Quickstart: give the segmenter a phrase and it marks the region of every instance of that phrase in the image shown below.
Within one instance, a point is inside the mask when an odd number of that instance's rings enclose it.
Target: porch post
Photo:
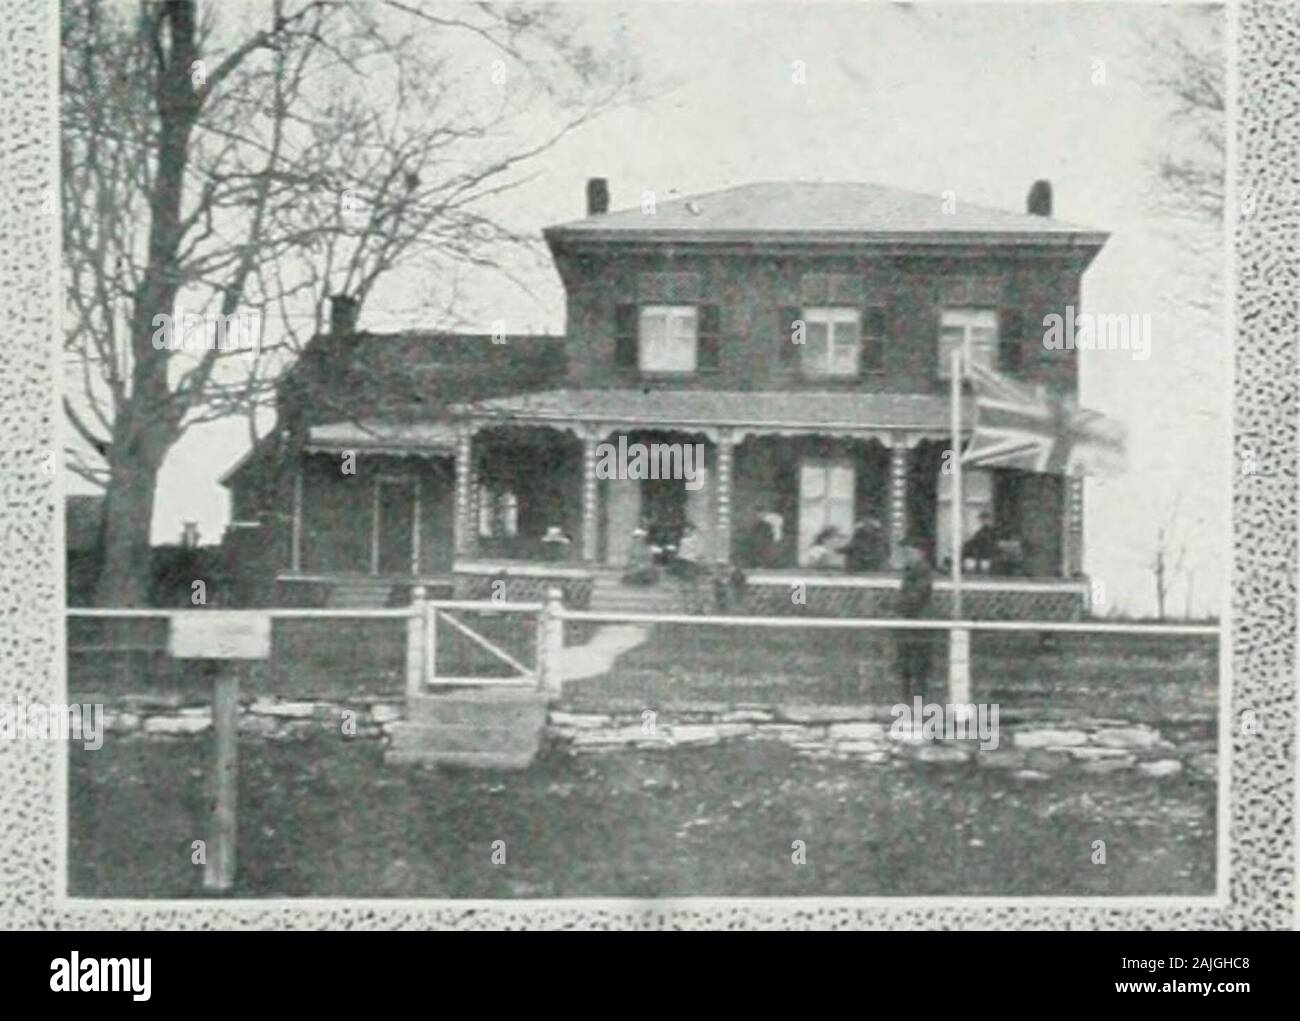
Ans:
[[[1064,577],[1068,578],[1082,573],[1083,565],[1083,477],[1068,476],[1064,479],[1063,496],[1062,572]]]
[[[594,563],[597,557],[598,499],[597,479],[595,473],[597,455],[596,450],[600,434],[596,428],[589,428],[582,435],[583,450],[581,499],[582,503],[582,559],[588,563]]]
[[[907,483],[910,449],[906,444],[906,437],[896,437],[890,449],[889,533],[890,539],[890,561],[891,567],[901,566],[900,558],[907,531]]]
[[[731,501],[734,435],[731,429],[719,429],[716,445],[716,476],[715,495],[716,499],[715,548],[715,561],[726,566],[731,560]]]
[[[471,520],[471,491],[473,487],[472,454],[473,431],[467,424],[458,432],[455,459],[455,493],[453,521],[453,545],[455,554],[459,556],[470,556],[473,552],[473,540],[476,522]]]

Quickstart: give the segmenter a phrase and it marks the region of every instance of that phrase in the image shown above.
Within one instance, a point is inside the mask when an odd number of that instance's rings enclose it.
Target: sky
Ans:
[[[1021,212],[1030,183],[1041,177],[1052,181],[1056,217],[1112,234],[1082,282],[1084,311],[1151,315],[1151,354],[1145,361],[1126,351],[1084,351],[1081,363],[1081,401],[1124,422],[1129,435],[1129,470],[1122,478],[1086,482],[1085,568],[1105,589],[1099,610],[1146,614],[1154,609],[1153,559],[1160,527],[1167,526],[1171,558],[1183,560],[1171,580],[1170,613],[1215,614],[1227,603],[1231,337],[1221,318],[1193,306],[1208,271],[1174,232],[1176,224],[1158,204],[1153,165],[1169,138],[1169,99],[1148,84],[1153,65],[1146,40],[1188,14],[1177,5],[1077,3],[1048,4],[609,3],[578,6],[583,32],[598,40],[623,38],[636,48],[657,89],[653,100],[613,111],[570,135],[532,166],[535,177],[500,201],[497,213],[530,232],[584,215],[584,182],[595,175],[609,179],[613,208],[639,205],[643,192],[689,195],[759,180],[862,180]],[[248,447],[243,419],[192,430],[173,449],[162,470],[154,524],[154,541],[175,542],[183,520],[198,520],[204,541],[217,542],[228,519],[226,494],[216,480]],[[495,273],[466,278],[458,328],[488,332],[499,319],[512,331],[564,331],[562,289],[543,259],[526,272],[527,290],[507,285]],[[408,311],[444,283],[401,272],[382,286],[362,312],[361,327],[374,330],[445,327]]]

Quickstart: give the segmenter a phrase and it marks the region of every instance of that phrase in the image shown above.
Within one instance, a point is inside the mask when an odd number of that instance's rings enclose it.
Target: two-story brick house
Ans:
[[[628,562],[637,527],[648,525],[671,537],[690,522],[707,561],[745,570],[748,608],[775,612],[789,606],[791,585],[805,581],[809,610],[878,612],[898,582],[886,563],[864,576],[809,565],[814,537],[831,526],[846,535],[864,514],[883,522],[892,554],[909,534],[927,541],[938,563],[949,558],[950,503],[944,459],[952,444],[947,352],[964,343],[968,357],[1027,381],[1070,392],[1077,390],[1077,353],[1043,348],[1043,316],[1079,305],[1081,277],[1106,236],[1050,219],[1050,187],[1036,183],[1024,215],[864,183],[763,183],[612,213],[604,181],[591,181],[587,218],[543,231],[566,291],[567,325],[560,357],[521,383],[454,395],[442,380],[438,405],[385,417],[369,413],[300,428],[291,503],[288,567],[309,573],[304,557],[325,503],[338,504],[327,532],[336,544],[341,520],[355,524],[347,566],[393,581],[451,574],[461,594],[481,594],[489,581],[505,577],[522,593],[559,579],[579,602]],[[1083,606],[1082,503],[1078,483],[1047,475],[991,470],[967,472],[963,522],[969,535],[982,511],[1024,542],[1017,576],[971,578],[968,610],[1001,614],[1071,614]],[[611,478],[599,470],[606,446],[699,444],[704,468],[694,480]],[[498,367],[528,363],[539,341],[508,337],[496,345]],[[374,478],[365,494],[336,464],[351,450]],[[774,540],[758,559],[748,538],[761,514]],[[541,542],[548,530],[572,537],[567,547]]]

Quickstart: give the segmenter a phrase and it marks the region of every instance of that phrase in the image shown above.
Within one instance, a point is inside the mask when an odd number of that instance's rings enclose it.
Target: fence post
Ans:
[[[203,880],[205,889],[227,891],[233,886],[236,872],[238,735],[239,674],[247,669],[243,662],[221,662],[214,679],[213,701],[214,755],[211,781],[213,806],[211,820],[210,840]]]
[[[538,622],[537,655],[538,689],[545,694],[557,696],[562,693],[562,679],[559,673],[559,663],[564,644],[564,626],[562,614],[563,591],[558,587],[553,586],[547,589]]]
[[[949,646],[949,703],[953,705],[967,705],[971,700],[970,671],[970,644],[971,632],[968,628],[951,627],[950,631]]]
[[[410,613],[407,619],[406,694],[409,699],[423,692],[426,670],[433,665],[425,663],[426,637],[426,615],[425,610],[426,590],[423,585],[417,585],[412,588],[411,594]]]

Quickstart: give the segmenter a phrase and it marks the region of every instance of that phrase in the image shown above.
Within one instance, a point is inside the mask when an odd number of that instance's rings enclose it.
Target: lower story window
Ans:
[[[800,565],[817,566],[828,547],[841,545],[852,533],[856,476],[853,465],[848,461],[806,460],[800,464],[799,489],[798,554]],[[832,532],[842,541],[828,543],[826,536]]]
[[[518,499],[512,491],[497,489],[481,484],[478,489],[478,533],[480,538],[508,538],[516,536],[518,532]]]
[[[971,537],[980,527],[982,514],[993,514],[993,477],[991,471],[976,469],[968,469],[963,472],[963,501],[962,530],[963,542]],[[950,561],[952,551],[953,475],[940,471],[937,491],[936,546],[937,562],[941,564]]]

